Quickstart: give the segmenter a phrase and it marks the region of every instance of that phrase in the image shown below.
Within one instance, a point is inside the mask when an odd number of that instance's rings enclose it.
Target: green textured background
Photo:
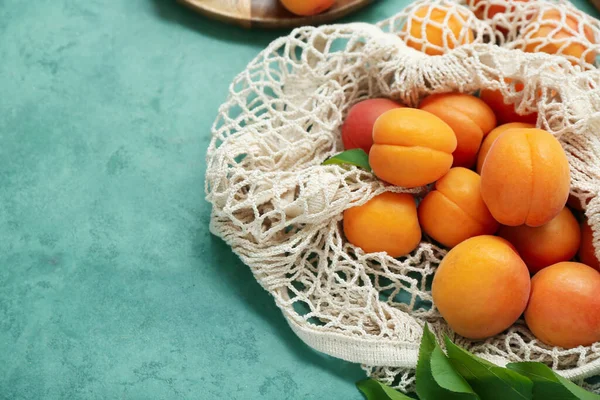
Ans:
[[[265,45],[286,32],[248,31],[207,20],[167,0],[0,0],[0,399],[361,399],[353,383],[364,376],[359,367],[314,352],[295,337],[270,299],[228,247],[208,233],[209,206],[203,199],[204,162],[210,129],[220,103],[224,102],[229,83]],[[375,21],[391,15],[409,2],[386,0],[377,3],[347,20]],[[594,12],[588,4],[577,3],[587,12]]]

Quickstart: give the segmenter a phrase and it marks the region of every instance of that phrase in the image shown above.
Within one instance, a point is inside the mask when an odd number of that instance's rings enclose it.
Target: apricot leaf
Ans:
[[[435,336],[431,332],[426,324],[425,326],[419,352],[419,357],[416,374],[416,390],[421,400],[434,400],[438,399],[457,400],[478,400],[479,398],[473,391],[471,387],[463,377],[455,371],[452,365],[437,343]]]
[[[587,391],[568,380],[555,373],[554,371],[544,364],[537,362],[522,362],[508,364],[507,368],[529,378],[533,383],[533,397],[535,400],[539,399],[548,400],[600,400],[600,396]]]
[[[421,400],[548,400],[600,400],[600,396],[587,391],[552,371],[548,366],[538,362],[530,362],[512,363],[503,368],[478,357],[457,346],[448,337],[444,337],[448,355],[446,356],[439,346],[433,334],[426,324],[420,348],[416,374],[416,390]],[[397,391],[375,380],[369,379],[356,383],[368,400],[404,400],[413,398]]]
[[[338,154],[330,158],[323,162],[323,165],[343,165],[347,164],[356,166],[365,170],[371,172],[371,167],[370,167],[368,154],[362,149],[351,149]]]
[[[360,391],[364,394],[367,400],[405,400],[407,399],[412,400],[412,398],[407,396],[400,392],[395,390],[388,386],[378,381],[371,379],[368,379],[357,382],[356,385]]]
[[[533,395],[533,382],[528,378],[514,371],[497,366],[472,354],[456,345],[446,336],[445,340],[448,356],[456,371],[462,375],[480,397],[483,400],[531,400]]]

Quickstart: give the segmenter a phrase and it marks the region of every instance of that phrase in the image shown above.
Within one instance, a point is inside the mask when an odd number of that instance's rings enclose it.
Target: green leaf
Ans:
[[[438,399],[451,400],[475,400],[480,399],[462,376],[455,371],[452,365],[437,343],[435,337],[428,327],[428,325],[425,325],[419,352],[419,357],[416,374],[416,390],[421,400],[434,400]]]
[[[455,368],[467,381],[482,400],[532,400],[533,383],[530,379],[514,371],[497,366],[487,361],[475,356],[463,349],[457,346],[446,336],[445,341],[448,355],[452,364]]]
[[[405,400],[407,399],[412,400],[412,398],[407,396],[400,392],[395,390],[388,386],[383,384],[378,381],[371,379],[368,379],[357,382],[356,385],[361,392],[365,395],[367,400]]]
[[[534,384],[533,391],[533,396],[535,400],[539,399],[546,400],[600,400],[600,396],[587,391],[568,380],[557,374],[550,368],[544,364],[537,362],[508,363],[507,368],[527,377],[532,380]]]
[[[578,398],[576,399],[585,400],[600,400],[600,396],[591,392],[587,391],[581,387],[561,376],[557,375],[560,382],[572,393]]]
[[[461,395],[452,397],[448,395],[444,398],[471,399],[480,399],[466,380],[454,369],[449,359],[443,352],[440,347],[436,345],[431,357],[431,369],[434,380],[443,388]]]
[[[347,164],[354,165],[367,171],[371,172],[371,167],[370,167],[368,154],[362,149],[351,149],[338,154],[330,158],[323,162],[323,165],[334,165],[332,164],[342,165]]]

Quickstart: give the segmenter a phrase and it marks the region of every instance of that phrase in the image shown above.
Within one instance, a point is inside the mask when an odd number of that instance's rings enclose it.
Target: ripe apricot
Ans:
[[[500,227],[498,235],[507,240],[514,246],[533,275],[547,266],[572,259],[578,251],[581,240],[581,235],[578,222],[569,209],[565,207],[556,217],[549,222],[539,227],[531,227],[524,225],[514,227],[504,226]]]
[[[586,220],[581,225],[581,246],[579,250],[579,258],[581,262],[599,271],[600,271],[600,262],[596,256],[595,249],[593,245],[593,232],[590,226]]]
[[[453,154],[453,167],[457,166],[469,168],[474,165],[480,145],[484,136],[488,134],[496,125],[496,118],[490,107],[480,99],[472,95],[457,93],[448,93],[430,95],[421,102],[419,108],[429,112],[439,117],[453,129],[457,139],[457,147]]]
[[[411,13],[403,29],[407,34],[407,45],[417,50],[422,51],[430,55],[439,55],[443,54],[445,49],[452,49],[460,45],[472,43],[474,39],[473,32],[467,25],[468,17],[467,13],[464,11],[440,5],[422,5]]]
[[[535,19],[535,23],[528,25],[522,33],[525,44],[523,50],[527,52],[542,52],[552,54],[560,54],[566,56],[574,64],[578,64],[582,59],[592,65],[596,56],[595,52],[590,50],[589,46],[595,42],[592,27],[586,22],[581,22],[582,31],[579,26],[583,15],[578,15],[574,12],[565,12],[559,9],[548,9],[540,13]]]
[[[496,116],[498,124],[504,124],[514,122],[519,122],[531,124],[536,124],[538,115],[537,113],[533,113],[521,115],[516,112],[514,104],[507,104],[500,90],[483,89],[480,93],[480,97],[494,112]],[[519,82],[515,84],[515,90],[518,92],[523,90],[524,86],[523,84]]]
[[[484,139],[480,147],[478,155],[476,169],[477,173],[481,173],[481,169],[488,152],[492,145],[499,136],[503,133],[511,129],[520,128],[535,128],[535,125],[531,124],[518,122],[514,122],[501,125],[492,130]]]
[[[564,208],[569,194],[570,184],[570,174],[568,161],[565,153],[557,139],[545,130],[534,128],[532,129],[511,129],[498,137],[489,151],[482,166],[481,179],[481,191],[483,199],[495,219],[502,224],[510,226],[527,225],[533,227],[541,226],[551,221]]]
[[[496,335],[511,326],[525,310],[530,292],[530,278],[526,265],[508,242],[501,238],[484,235],[468,239],[450,250],[439,266],[432,283],[432,294],[434,304],[452,329],[459,334],[470,339],[480,339]]]
[[[349,242],[369,253],[374,252],[386,252],[393,257],[398,257],[408,254],[417,247],[421,239],[421,230],[418,222],[416,204],[412,194],[385,192],[375,197],[363,205],[344,210],[343,221],[344,233]]]
[[[301,16],[310,16],[318,14],[323,12],[329,9],[335,2],[335,0],[280,0],[282,5],[289,11],[294,14]]]
[[[386,112],[379,117],[375,123],[373,131],[374,143],[370,150],[369,157],[370,164],[375,175],[381,179],[392,184],[409,188],[421,186],[434,182],[448,172],[453,162],[452,152],[456,149],[457,144],[456,137],[452,129],[446,123],[436,116],[428,112],[410,108],[398,108]]]
[[[452,247],[473,236],[494,234],[498,228],[498,224],[492,216],[482,199],[480,189],[480,176],[473,171],[460,167],[454,167],[447,174],[436,182],[435,190],[427,194],[418,206],[418,214],[422,229],[435,240],[447,247]]]
[[[378,117],[385,112],[391,109],[403,107],[400,104],[388,99],[382,98],[365,100],[358,103],[351,107],[341,129],[343,143],[346,150],[357,148],[361,148],[368,154],[373,143],[373,126]]]
[[[531,284],[531,293],[528,306],[525,312],[525,320],[532,333],[541,341],[551,346],[559,346],[565,348],[573,348],[579,346],[586,346],[600,341],[600,273],[586,265],[573,262],[561,262],[545,268],[533,277]]]

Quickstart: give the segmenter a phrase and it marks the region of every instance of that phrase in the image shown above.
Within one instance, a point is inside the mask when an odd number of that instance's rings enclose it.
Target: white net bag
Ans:
[[[446,252],[425,238],[416,250],[408,256],[395,259],[384,253],[365,253],[345,240],[341,227],[343,210],[363,204],[384,191],[409,192],[423,197],[428,188],[407,189],[385,185],[370,173],[353,167],[321,166],[323,161],[342,150],[340,128],[349,107],[362,100],[375,97],[393,98],[409,106],[416,106],[423,97],[436,92],[474,92],[481,88],[497,89],[521,112],[539,112],[538,126],[551,132],[560,140],[571,162],[572,193],[580,199],[593,228],[596,248],[600,245],[600,185],[600,72],[594,69],[585,72],[562,57],[502,48],[484,42],[491,39],[489,26],[476,19],[468,8],[446,0],[426,4],[445,5],[468,23],[472,30],[472,43],[464,46],[462,33],[447,33],[443,46],[454,49],[441,56],[432,57],[406,46],[407,21],[424,2],[417,2],[398,15],[376,26],[362,23],[300,28],[268,45],[231,84],[229,97],[219,110],[207,156],[206,197],[212,204],[211,231],[225,240],[252,271],[258,282],[271,294],[295,333],[312,348],[345,360],[363,364],[370,375],[403,390],[412,388],[422,328],[427,322],[438,338],[445,334],[475,354],[499,364],[528,360],[544,362],[569,379],[579,380],[600,373],[600,343],[568,350],[549,347],[537,341],[521,320],[501,335],[482,341],[470,341],[452,333],[432,302],[430,283],[436,268]]]

